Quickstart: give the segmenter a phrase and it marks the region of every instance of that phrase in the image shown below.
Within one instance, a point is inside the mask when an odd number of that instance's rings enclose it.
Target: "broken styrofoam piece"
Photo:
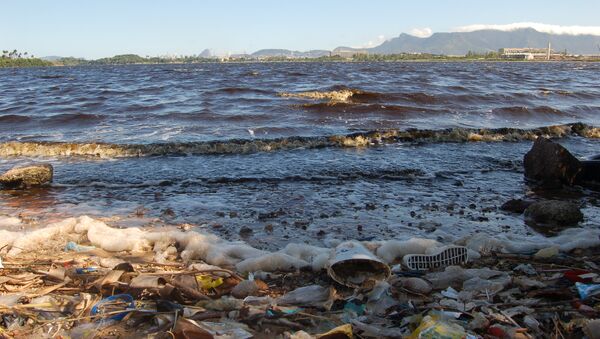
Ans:
[[[74,232],[74,227],[78,224],[78,219],[74,218],[69,218],[52,224],[47,227],[25,233],[5,231],[3,235],[8,236],[2,241],[7,241],[12,238],[11,248],[7,255],[10,257],[15,256],[25,251],[33,251],[39,249],[40,245],[47,242],[51,239]]]
[[[270,253],[257,257],[247,259],[235,265],[238,272],[245,273],[257,271],[294,271],[304,267],[310,267],[309,263],[301,259],[296,258],[284,253],[274,252],[275,253]]]
[[[372,287],[378,281],[387,279],[391,273],[389,266],[364,247],[361,243],[354,241],[349,241],[341,244],[336,247],[335,252],[329,264],[328,271],[329,276],[335,281],[343,285],[356,288]]]

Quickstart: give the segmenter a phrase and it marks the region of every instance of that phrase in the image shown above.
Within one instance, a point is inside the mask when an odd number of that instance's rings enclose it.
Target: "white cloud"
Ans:
[[[378,35],[376,38],[376,39],[368,41],[368,42],[359,46],[355,46],[352,48],[370,48],[378,46],[382,44],[386,40],[384,35]]]
[[[423,28],[414,28],[408,33],[411,35],[422,38],[426,38],[432,35],[433,33],[431,28],[427,27]]]
[[[458,27],[453,31],[464,32],[469,32],[478,30],[489,29],[508,31],[525,28],[532,28],[540,32],[555,34],[582,35],[580,34],[600,35],[600,26],[566,26],[529,22],[520,22],[522,23],[503,24],[499,25],[479,24]]]

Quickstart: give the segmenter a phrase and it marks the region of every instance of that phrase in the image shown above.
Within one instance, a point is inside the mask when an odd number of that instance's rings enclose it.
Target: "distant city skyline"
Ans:
[[[196,55],[208,48],[215,54],[248,53],[267,48],[277,48],[304,51],[314,49],[330,50],[339,46],[360,47],[373,47],[402,33],[425,37],[437,32],[464,31],[486,28],[503,29],[530,27],[555,33],[576,34],[580,33],[600,35],[600,28],[597,15],[600,11],[600,2],[579,0],[567,2],[529,1],[506,0],[498,3],[467,0],[429,2],[369,1],[342,0],[289,2],[269,0],[214,2],[185,1],[181,0],[168,2],[145,0],[116,1],[31,0],[26,2],[17,1],[5,2],[0,13],[0,48],[26,51],[37,56],[55,55],[94,58],[130,53],[142,55]]]

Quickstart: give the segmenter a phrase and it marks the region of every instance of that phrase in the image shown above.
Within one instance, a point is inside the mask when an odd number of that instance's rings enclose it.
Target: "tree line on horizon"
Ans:
[[[0,58],[0,67],[23,67],[49,66],[53,65],[49,62],[42,60],[27,52],[20,52],[15,49],[11,51],[9,50],[2,50],[2,54]]]

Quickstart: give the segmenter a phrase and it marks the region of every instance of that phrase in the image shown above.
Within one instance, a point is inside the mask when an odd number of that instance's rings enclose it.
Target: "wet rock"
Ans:
[[[6,172],[0,176],[0,186],[11,189],[23,189],[31,187],[49,184],[52,180],[53,176],[53,167],[49,164],[34,164],[28,166],[16,167]]]
[[[501,210],[514,213],[522,214],[530,205],[534,203],[534,202],[530,200],[516,199],[511,199],[503,204],[500,208]]]
[[[417,226],[418,228],[430,233],[431,232],[433,232],[443,225],[440,224],[442,223],[431,221],[421,221],[423,222],[419,222]]]
[[[298,220],[294,221],[294,227],[299,228],[306,230],[310,223],[309,221],[305,220]]]
[[[571,202],[555,200],[548,200],[546,201],[536,202],[530,205],[525,211],[525,216],[529,221],[533,221],[537,226],[549,225],[550,226],[573,226],[582,221],[583,221],[583,215],[579,207],[575,204]]]
[[[246,226],[244,226],[240,229],[239,234],[239,235],[243,237],[250,236],[253,232],[254,231],[250,228]]]
[[[544,186],[551,187],[558,187],[563,184],[572,185],[575,181],[578,174],[582,169],[580,162],[562,146],[547,139],[542,137],[538,137],[532,148],[524,157],[525,176],[526,178],[537,182]]]
[[[277,217],[283,216],[287,213],[286,212],[280,209],[281,210],[269,212],[262,212],[258,214],[258,220],[263,221],[270,219],[279,218]]]

